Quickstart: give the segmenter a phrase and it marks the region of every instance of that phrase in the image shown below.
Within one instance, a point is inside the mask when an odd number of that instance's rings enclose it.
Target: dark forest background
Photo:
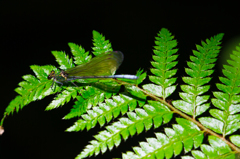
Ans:
[[[234,48],[240,41],[240,14],[239,10],[233,8],[234,6],[202,4],[195,5],[170,2],[166,2],[148,1],[144,2],[124,1],[65,1],[61,0],[55,1],[14,1],[10,0],[6,1],[1,0],[0,3],[0,45],[1,61],[0,65],[1,73],[0,77],[1,83],[0,117],[11,100],[17,95],[14,90],[22,80],[22,76],[26,74],[33,74],[29,66],[34,64],[39,65],[46,65],[50,64],[58,66],[51,52],[55,50],[62,51],[70,54],[70,50],[68,46],[68,42],[72,42],[83,46],[87,51],[91,51],[92,43],[92,30],[95,30],[103,34],[112,44],[113,49],[122,51],[125,57],[124,61],[117,72],[119,74],[135,74],[138,69],[142,68],[149,73],[150,63],[155,37],[162,27],[167,28],[174,35],[178,42],[179,53],[178,76],[179,79],[178,84],[182,82],[180,78],[185,75],[184,68],[196,44],[219,33],[225,33],[222,45],[223,47],[221,51],[212,82],[212,88],[215,88],[214,83],[219,81],[217,77],[221,75],[221,66]],[[17,158],[32,159],[51,159],[55,158],[64,159],[70,159],[77,156],[99,130],[105,130],[98,127],[87,132],[69,133],[63,131],[71,126],[77,119],[67,120],[61,120],[69,111],[73,102],[59,109],[46,112],[44,109],[55,96],[50,96],[42,100],[34,102],[23,108],[19,113],[15,113],[6,118],[4,125],[5,132],[0,138],[0,159],[13,159]],[[134,137],[122,143],[119,147],[103,155],[100,155],[96,158],[106,158],[121,157],[121,152],[131,151],[133,146],[138,146],[138,141],[145,141],[145,137],[154,136],[154,132],[160,131],[151,129],[151,131]],[[172,97],[174,100],[178,95]]]

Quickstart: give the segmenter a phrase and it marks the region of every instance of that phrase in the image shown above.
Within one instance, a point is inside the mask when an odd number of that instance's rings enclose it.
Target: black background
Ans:
[[[174,35],[178,42],[179,53],[178,78],[185,75],[183,71],[192,49],[203,40],[219,33],[225,33],[223,40],[223,50],[239,38],[240,34],[240,15],[239,10],[232,8],[233,6],[202,4],[194,5],[170,2],[166,3],[153,1],[149,2],[95,1],[65,1],[61,0],[55,1],[0,1],[0,24],[1,82],[0,118],[11,100],[17,95],[14,90],[22,79],[21,77],[26,74],[33,74],[29,66],[34,64],[39,65],[45,65],[50,64],[58,66],[51,52],[52,50],[64,51],[70,54],[70,50],[68,46],[68,42],[73,42],[82,45],[86,50],[91,51],[92,43],[92,30],[95,30],[103,34],[112,44],[113,49],[122,51],[125,57],[124,61],[117,74],[135,74],[140,67],[149,72],[150,64],[154,42],[154,38],[163,26],[166,28]],[[55,96],[49,96],[42,100],[34,102],[23,108],[19,113],[15,113],[6,118],[4,124],[5,132],[0,138],[0,158],[7,159],[19,158],[32,159],[73,158],[77,156],[93,137],[100,129],[98,126],[88,132],[68,133],[63,131],[74,123],[77,119],[67,120],[61,120],[69,111],[72,104],[66,105],[62,108],[46,112],[44,109]],[[151,130],[150,133],[145,133],[137,135],[120,144],[119,149],[115,148],[111,151],[103,155],[100,155],[96,158],[106,158],[121,157],[121,152],[132,151],[131,147],[139,145],[136,140],[144,141],[145,137],[154,136],[153,132],[161,130]],[[219,61],[227,58],[222,50]],[[214,75],[221,75],[218,68]],[[214,77],[213,82],[217,81],[217,77]],[[222,67],[219,63],[215,67]],[[180,78],[177,84],[181,84]]]

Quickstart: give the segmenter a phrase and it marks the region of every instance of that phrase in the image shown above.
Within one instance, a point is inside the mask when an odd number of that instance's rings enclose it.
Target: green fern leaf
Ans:
[[[153,127],[158,128],[164,124],[168,123],[174,118],[177,124],[172,124],[171,128],[168,126],[163,127],[164,132],[156,133],[156,137],[147,138],[145,142],[139,142],[139,147],[134,147],[132,152],[127,152],[123,154],[123,158],[128,158],[132,159],[139,158],[172,158],[178,156],[182,153],[187,153],[188,156],[180,156],[185,159],[200,158],[219,158],[230,159],[235,158],[235,154],[239,153],[240,139],[240,135],[237,134],[233,135],[240,127],[240,82],[239,78],[240,74],[240,46],[237,46],[235,51],[230,55],[231,59],[227,61],[229,65],[224,65],[223,73],[224,77],[218,77],[221,83],[217,83],[218,92],[213,92],[214,98],[210,100],[216,108],[209,110],[211,117],[204,116],[204,112],[209,109],[210,105],[208,102],[210,96],[205,94],[210,88],[209,84],[220,48],[221,40],[224,34],[219,34],[204,41],[193,50],[193,55],[187,63],[188,68],[184,69],[188,76],[182,78],[185,84],[180,86],[183,92],[179,94],[181,100],[177,100],[172,102],[166,100],[176,89],[176,80],[175,76],[177,72],[176,66],[178,57],[176,48],[177,42],[172,35],[167,29],[163,28],[158,34],[155,42],[151,73],[154,74],[148,77],[152,83],[143,85],[143,89],[137,84],[141,84],[148,74],[141,69],[137,72],[138,80],[122,79],[77,79],[73,81],[79,85],[79,88],[67,81],[60,86],[47,78],[49,74],[52,70],[59,72],[57,68],[53,66],[40,66],[32,65],[31,68],[36,75],[24,75],[23,80],[15,90],[19,95],[14,99],[10,103],[6,109],[0,127],[1,131],[3,122],[7,115],[19,110],[31,102],[42,99],[51,94],[58,93],[45,110],[50,110],[64,105],[72,99],[76,100],[71,110],[64,118],[65,119],[76,117],[80,118],[71,126],[66,131],[76,131],[89,130],[93,128],[98,124],[102,127],[105,126],[105,130],[98,132],[94,138],[76,158],[83,158],[100,154],[119,146],[122,142],[135,135],[149,130]],[[92,57],[82,46],[72,43],[68,43],[73,55],[73,59],[62,51],[54,51],[52,52],[60,66],[60,69],[65,69],[88,62]],[[96,56],[108,51],[112,51],[111,43],[101,34],[93,30],[93,54]],[[208,144],[202,140],[208,135]],[[119,93],[122,85],[125,89],[123,93]],[[183,118],[174,117],[173,113],[174,113]],[[196,116],[203,116],[196,121]],[[225,139],[228,134],[230,141]]]
[[[143,69],[139,69],[137,72],[136,76],[138,76],[137,82],[136,80],[137,85],[143,82],[144,79],[146,78],[147,74],[146,72],[143,72]]]
[[[73,106],[73,107],[69,113],[65,116],[64,115],[63,119],[69,119],[80,116],[80,115],[85,113],[87,110],[88,105],[87,105],[88,103],[83,97],[79,96],[76,97],[77,100]]]
[[[52,53],[55,57],[57,62],[59,63],[60,67],[60,69],[65,70],[68,68],[74,67],[73,61],[70,57],[69,59],[69,56],[64,53],[66,52],[60,51],[52,51]]]
[[[97,154],[101,151],[103,153],[105,152],[108,147],[110,151],[113,147],[113,143],[116,147],[117,146],[121,143],[121,135],[124,140],[128,139],[130,135],[133,136],[133,135],[142,133],[144,129],[149,130],[152,126],[152,125],[156,123],[155,128],[159,127],[162,123],[163,120],[152,120],[157,118],[158,117],[164,118],[164,115],[168,114],[172,115],[172,113],[169,109],[159,102],[150,101],[148,102],[153,104],[153,106],[149,105],[144,105],[144,109],[136,108],[135,111],[137,113],[131,112],[127,112],[128,118],[124,117],[120,118],[118,122],[115,122],[111,125],[106,127],[107,130],[101,131],[98,135],[94,135],[96,139],[89,143],[94,143],[87,146],[86,147],[78,157],[85,157],[90,156],[93,154]],[[74,125],[76,126],[69,129],[71,130],[76,129],[76,128],[81,129],[81,127],[77,127],[77,125]],[[83,126],[84,124],[79,121],[79,125]],[[86,119],[84,120],[88,119],[90,118],[84,118]]]
[[[203,96],[199,96],[209,90],[210,87],[206,85],[211,79],[209,76],[213,73],[213,70],[211,70],[214,66],[214,64],[213,64],[216,60],[216,58],[220,50],[220,46],[218,46],[222,43],[219,41],[223,38],[223,34],[219,34],[205,41],[207,42],[202,42],[202,46],[198,45],[196,45],[198,51],[193,51],[194,56],[190,56],[190,58],[191,62],[187,62],[187,63],[190,68],[185,69],[186,73],[191,77],[184,77],[182,78],[184,82],[188,84],[189,85],[182,85],[181,88],[184,92],[179,94],[182,99],[183,100],[178,100],[172,102],[174,106],[187,114],[192,115],[194,119],[195,117],[200,115],[208,109],[210,105],[209,103],[205,103],[208,101],[209,97],[208,95]]]
[[[201,146],[201,151],[192,150],[192,155],[197,158],[201,157],[202,158],[235,158],[235,156],[232,152],[229,146],[224,142],[220,139],[214,136],[209,136],[209,140],[210,146],[209,145],[203,144]]]
[[[20,82],[19,85],[21,87],[19,87],[14,90],[20,95],[13,100],[12,100],[8,106],[5,111],[5,115],[7,115],[14,112],[15,109],[18,112],[20,108],[22,108],[28,104],[33,101],[39,100],[49,95],[54,93],[51,88],[51,84],[53,84],[47,78],[47,76],[54,67],[49,65],[45,66],[42,66],[32,65],[31,68],[33,70],[37,77],[31,75],[27,75],[23,76],[23,78],[25,81]],[[58,90],[59,89],[55,90],[58,91]]]
[[[135,99],[125,95],[121,95],[119,96],[112,96],[113,100],[109,99],[106,99],[105,102],[107,103],[99,103],[99,107],[93,107],[93,109],[87,111],[87,114],[82,115],[82,118],[84,119],[79,119],[74,125],[67,129],[67,131],[79,131],[84,129],[87,128],[87,130],[88,130],[94,127],[97,123],[98,122],[100,126],[102,126],[107,122],[111,121],[113,117],[114,118],[117,118],[120,114],[120,112],[123,116],[128,110],[130,111],[134,110],[136,108],[137,104]]]
[[[236,146],[240,147],[240,135],[234,135],[230,136],[230,138],[231,142],[235,144]]]
[[[196,127],[196,125],[190,123],[190,126],[187,126],[187,124],[188,123],[184,124],[183,123],[184,120],[180,119],[178,121],[183,124],[181,125],[173,124],[173,129],[169,128],[165,128],[165,131],[166,135],[162,133],[156,133],[156,135],[157,139],[153,138],[147,138],[147,142],[140,142],[140,147],[134,147],[133,149],[135,153],[134,157],[145,158],[162,158],[167,157],[165,158],[170,158],[174,155],[176,156],[180,154],[184,147],[185,153],[190,151],[192,149],[196,139],[200,138],[196,136],[201,136],[203,135],[201,131],[198,130],[200,129]],[[127,158],[128,157],[133,156],[133,153],[129,153],[122,155]],[[194,133],[191,132],[193,131]]]
[[[89,62],[92,57],[93,56],[89,55],[89,52],[85,52],[85,49],[83,47],[73,43],[68,43],[69,46],[73,55],[75,60],[74,62],[77,66],[78,65]]]
[[[164,97],[162,98],[165,99],[174,92],[176,88],[176,86],[172,85],[176,82],[176,78],[171,78],[176,74],[177,70],[178,69],[172,69],[177,63],[175,60],[177,59],[178,55],[174,55],[177,51],[179,49],[174,49],[177,45],[177,41],[172,39],[174,38],[171,34],[167,29],[163,28],[161,30],[156,38],[155,44],[156,44],[154,52],[156,54],[152,57],[155,61],[150,63],[156,68],[151,69],[151,72],[156,76],[149,76],[150,81],[151,81],[156,84],[154,84],[144,85],[143,88],[152,93],[160,97]],[[154,85],[157,84],[159,85]]]
[[[71,98],[74,98],[72,99],[76,98],[77,94],[77,89],[75,89],[71,87],[67,87],[67,88],[55,97],[55,99],[47,106],[45,110],[51,110],[59,107],[64,105],[65,103],[70,101]]]
[[[217,84],[217,88],[224,92],[215,92],[213,93],[216,98],[212,100],[213,105],[221,110],[216,109],[212,109],[211,108],[210,113],[214,118],[208,117],[203,117],[199,119],[201,123],[205,126],[218,133],[223,135],[223,137],[237,131],[240,127],[239,123],[240,119],[240,115],[236,113],[240,113],[239,96],[240,90],[239,88],[240,84],[239,80],[240,72],[239,70],[240,66],[239,61],[240,63],[240,47],[236,47],[237,51],[233,51],[233,54],[231,55],[230,56],[232,60],[228,60],[228,63],[233,66],[229,66],[225,65],[224,66],[223,74],[226,76],[224,77],[219,77],[220,81],[224,84]]]
[[[74,117],[78,117],[85,113],[87,113],[85,112],[93,107],[91,106],[95,106],[100,103],[104,101],[105,98],[110,98],[113,94],[113,93],[105,91],[95,87],[90,86],[86,86],[85,89],[81,89],[79,93],[82,95],[80,96],[78,96],[74,106],[73,107],[70,112],[63,118],[65,119],[69,119]]]
[[[94,47],[92,47],[93,51],[92,53],[96,56],[105,52],[112,51],[113,51],[111,46],[111,42],[110,44],[109,40],[105,40],[105,37],[101,34],[98,32],[94,30],[93,31],[93,43]]]

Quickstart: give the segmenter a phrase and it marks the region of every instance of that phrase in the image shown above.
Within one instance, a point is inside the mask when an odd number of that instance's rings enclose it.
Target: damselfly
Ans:
[[[48,76],[49,81],[51,79],[56,82],[60,84],[63,84],[63,82],[70,81],[77,79],[99,78],[117,78],[134,79],[138,79],[138,77],[134,75],[114,75],[116,71],[121,64],[123,60],[124,57],[121,51],[113,51],[111,52],[107,52],[92,59],[89,62],[66,70],[63,70],[59,73],[57,75],[53,69]]]

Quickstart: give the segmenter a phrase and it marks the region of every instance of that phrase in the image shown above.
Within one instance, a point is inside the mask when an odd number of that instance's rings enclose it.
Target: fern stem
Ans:
[[[7,114],[5,111],[3,118],[1,120],[0,126],[3,126],[4,119],[6,118]]]

